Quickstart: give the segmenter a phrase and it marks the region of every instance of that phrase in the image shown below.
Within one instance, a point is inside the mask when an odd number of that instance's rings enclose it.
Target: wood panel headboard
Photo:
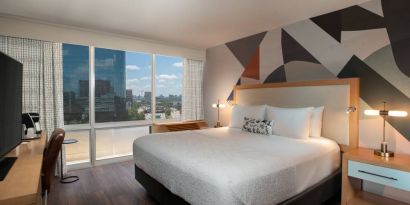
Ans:
[[[290,108],[314,106],[325,106],[323,121],[322,136],[333,139],[341,145],[342,149],[351,148],[356,148],[358,145],[359,99],[359,78],[346,78],[344,79],[325,80],[281,83],[253,84],[239,85],[234,88],[234,104],[249,105],[263,105],[263,104],[280,107],[286,107]],[[352,106],[358,110],[347,114],[346,109]]]

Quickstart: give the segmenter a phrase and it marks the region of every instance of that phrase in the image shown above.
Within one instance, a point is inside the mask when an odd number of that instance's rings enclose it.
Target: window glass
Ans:
[[[68,144],[64,145],[66,149],[66,160],[68,164],[72,164],[79,163],[88,162],[90,161],[89,152],[89,137],[90,133],[89,130],[85,130],[87,131],[67,131],[66,134],[65,138],[68,139],[74,139],[78,140],[78,142],[73,144]]]
[[[99,48],[95,48],[95,122],[110,122],[136,120],[145,120],[151,118],[150,112],[151,94],[151,66],[152,58],[150,54],[141,53]]]
[[[183,66],[183,58],[179,57],[157,55],[156,58],[156,113],[155,120],[166,120],[177,121],[181,119],[182,88]]]
[[[149,134],[149,127],[145,126],[145,127],[118,128],[110,129],[100,129],[96,130],[97,141],[96,148],[96,159],[98,160],[129,155],[132,155],[132,145],[134,140],[139,137]]]
[[[63,44],[63,90],[64,112],[64,122],[66,125],[71,124],[84,124],[89,123],[89,47],[85,46],[76,45],[68,44]]]

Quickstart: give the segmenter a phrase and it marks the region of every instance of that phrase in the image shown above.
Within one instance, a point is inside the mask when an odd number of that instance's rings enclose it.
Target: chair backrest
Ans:
[[[44,151],[43,161],[42,168],[42,185],[43,191],[47,190],[49,193],[50,189],[51,181],[54,175],[56,162],[64,140],[65,135],[65,131],[62,129],[57,129],[55,130],[54,130],[48,142],[45,150]]]

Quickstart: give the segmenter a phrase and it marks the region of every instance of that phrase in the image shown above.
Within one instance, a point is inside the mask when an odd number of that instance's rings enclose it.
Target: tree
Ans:
[[[131,107],[128,111],[128,118],[131,120],[145,120],[145,114],[142,112],[140,112],[138,111],[140,106],[138,103],[133,103]]]
[[[170,119],[171,115],[171,110],[168,106],[166,109],[165,107],[165,113],[166,119]]]

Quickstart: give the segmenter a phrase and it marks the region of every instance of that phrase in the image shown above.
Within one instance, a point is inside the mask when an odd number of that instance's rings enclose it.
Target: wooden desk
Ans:
[[[41,135],[41,139],[32,140],[27,142],[24,142],[11,151],[7,156],[14,157],[18,157],[13,166],[4,180],[0,182],[0,205],[31,205],[41,203],[41,170],[43,158],[43,153],[46,143],[46,131],[44,130]]]

